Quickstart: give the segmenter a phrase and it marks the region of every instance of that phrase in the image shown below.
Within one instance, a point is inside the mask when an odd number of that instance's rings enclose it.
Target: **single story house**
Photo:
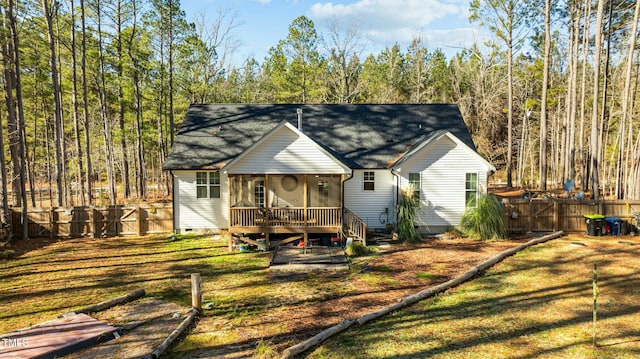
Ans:
[[[478,154],[458,107],[451,104],[357,104],[336,105],[262,104],[200,104],[190,106],[164,166],[173,175],[174,227],[177,233],[228,230],[233,233],[264,233],[268,238],[269,234],[286,233],[305,236],[343,232],[362,240],[367,229],[382,229],[396,222],[396,206],[401,190],[412,183],[421,203],[416,224],[424,232],[438,233],[458,224],[467,205],[472,205],[478,194],[487,190],[487,177],[495,171],[494,167]]]

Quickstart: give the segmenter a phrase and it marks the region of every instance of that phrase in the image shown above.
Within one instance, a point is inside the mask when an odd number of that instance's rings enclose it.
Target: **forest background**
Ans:
[[[367,55],[357,26],[330,26],[326,33],[318,33],[312,20],[302,15],[291,22],[287,37],[273,45],[264,59],[248,58],[238,64],[230,61],[242,42],[234,33],[239,23],[231,9],[220,9],[214,19],[203,16],[189,23],[178,0],[0,0],[0,81],[4,93],[0,100],[0,196],[2,203],[0,222],[8,224],[9,207],[21,207],[24,221],[28,207],[99,205],[170,199],[171,175],[162,169],[181,120],[190,103],[458,103],[480,153],[499,169],[493,180],[501,180],[510,188],[515,186],[546,191],[572,180],[593,198],[640,199],[639,47],[637,40],[640,2],[629,0],[470,0],[470,18],[492,33],[491,39],[447,57],[440,48],[430,49],[418,35],[405,50],[395,45]]]

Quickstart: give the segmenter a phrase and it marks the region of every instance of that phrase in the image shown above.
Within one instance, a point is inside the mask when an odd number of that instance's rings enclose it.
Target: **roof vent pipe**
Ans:
[[[300,131],[302,131],[302,116],[303,110],[301,108],[297,108],[296,113],[297,111],[297,118],[298,122],[297,126]]]

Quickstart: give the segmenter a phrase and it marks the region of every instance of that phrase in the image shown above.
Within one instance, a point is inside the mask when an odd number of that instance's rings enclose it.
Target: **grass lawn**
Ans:
[[[455,289],[372,323],[347,331],[311,352],[310,358],[543,358],[640,358],[640,239],[636,237],[604,237],[598,238],[564,237],[524,251],[500,263],[482,276]],[[600,295],[598,300],[597,347],[592,346],[593,264],[598,262]]]
[[[170,351],[169,358],[275,356],[286,347],[297,343],[344,319],[356,317],[395,303],[402,297],[466,272],[471,266],[521,242],[479,242],[468,240],[433,240],[421,245],[397,245],[356,260],[350,272],[275,273],[267,269],[270,252],[228,252],[225,242],[199,237],[170,240],[164,236],[99,239],[33,240],[29,248],[16,248],[17,259],[0,261],[0,334],[52,319],[59,314],[142,288],[151,296],[188,307],[190,303],[190,273],[198,272],[202,275],[204,302],[213,302],[213,308],[205,311],[196,328]],[[615,358],[640,356],[640,237],[590,239],[567,236],[527,250],[504,261],[480,277],[451,291],[359,328],[351,329],[310,353],[313,358],[357,358],[488,357],[531,358],[544,357]],[[591,348],[591,279],[594,262],[599,263],[601,288],[597,349]]]

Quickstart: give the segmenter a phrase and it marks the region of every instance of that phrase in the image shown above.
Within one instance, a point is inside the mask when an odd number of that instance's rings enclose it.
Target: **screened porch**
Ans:
[[[335,233],[340,231],[342,224],[342,175],[303,174],[297,175],[288,174],[282,175],[255,174],[247,175],[233,175],[229,174],[230,230],[235,233]]]

